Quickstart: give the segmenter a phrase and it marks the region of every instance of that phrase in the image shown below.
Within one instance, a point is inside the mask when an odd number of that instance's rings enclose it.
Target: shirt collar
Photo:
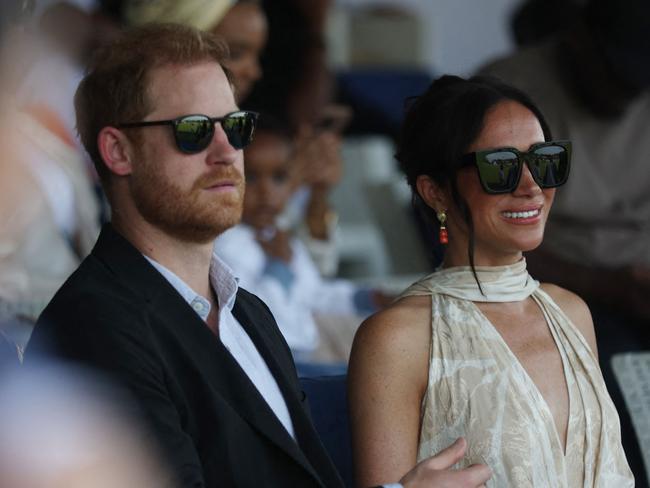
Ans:
[[[216,251],[213,251],[210,267],[210,282],[217,295],[218,300],[222,307],[227,307],[230,311],[234,306],[238,289],[239,278],[235,276],[233,271],[222,259],[217,256]]]
[[[209,270],[209,280],[222,310],[227,309],[231,312],[235,302],[239,279],[235,276],[230,267],[224,262],[213,252]],[[203,320],[206,320],[211,310],[211,306],[209,300],[197,293],[186,283],[174,273],[163,265],[148,256],[143,255],[154,268],[164,277]]]

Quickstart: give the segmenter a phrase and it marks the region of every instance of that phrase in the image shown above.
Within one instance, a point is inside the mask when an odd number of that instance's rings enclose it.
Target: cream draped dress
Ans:
[[[634,486],[634,480],[621,445],[619,418],[606,389],[597,361],[581,333],[549,296],[527,272],[525,260],[509,266],[475,268],[485,296],[481,293],[469,267],[456,267],[439,270],[410,286],[401,296],[431,296],[432,316],[432,334],[427,389],[422,402],[418,461],[434,454],[451,444],[459,435],[467,438],[468,448],[458,467],[479,463],[488,464],[494,473],[488,487],[535,487],[539,488],[610,487],[622,488]],[[540,306],[561,356],[569,395],[570,411],[565,454],[550,409],[536,386],[498,332],[473,302],[514,302],[530,297]]]

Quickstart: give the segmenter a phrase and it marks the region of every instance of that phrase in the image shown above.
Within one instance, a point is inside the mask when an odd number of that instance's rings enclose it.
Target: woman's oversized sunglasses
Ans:
[[[520,180],[524,162],[526,163],[535,181],[541,189],[559,187],[567,181],[570,170],[571,146],[570,141],[555,141],[536,144],[524,153],[513,148],[503,148],[484,150],[470,153],[463,156],[462,165],[473,165],[477,166],[480,182],[485,192],[491,194],[509,193],[515,190]]]
[[[128,128],[164,125],[171,125],[176,144],[180,151],[187,154],[199,153],[208,147],[214,135],[215,123],[219,122],[231,146],[237,149],[244,149],[252,140],[259,113],[241,110],[229,113],[222,117],[210,117],[202,114],[186,115],[170,120],[147,121],[124,123],[119,124],[118,128]]]

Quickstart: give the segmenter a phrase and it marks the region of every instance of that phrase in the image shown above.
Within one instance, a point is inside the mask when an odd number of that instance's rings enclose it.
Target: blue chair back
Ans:
[[[310,377],[300,379],[301,386],[308,398],[314,425],[324,445],[347,487],[353,487],[353,475],[351,441],[347,401],[346,375]]]

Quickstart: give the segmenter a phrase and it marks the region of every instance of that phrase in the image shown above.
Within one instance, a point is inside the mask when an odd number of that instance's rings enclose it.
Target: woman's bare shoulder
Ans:
[[[380,359],[381,369],[390,374],[417,367],[421,371],[426,371],[431,331],[431,305],[430,296],[401,298],[390,306],[366,319],[361,325],[356,333],[352,350],[351,363],[358,363],[360,359],[374,364]]]
[[[385,309],[371,316],[362,323],[357,334],[362,335],[365,339],[382,342],[387,341],[391,343],[396,340],[410,342],[414,341],[423,334],[428,334],[431,322],[431,300],[429,296],[414,296],[401,298]]]
[[[549,283],[542,283],[541,287],[569,317],[573,322],[586,322],[591,323],[591,315],[588,307],[584,300],[574,293],[559,286]]]
[[[559,286],[549,283],[542,283],[541,287],[553,300],[580,331],[586,339],[595,354],[597,354],[596,341],[592,317],[588,307],[584,300],[574,293]]]

